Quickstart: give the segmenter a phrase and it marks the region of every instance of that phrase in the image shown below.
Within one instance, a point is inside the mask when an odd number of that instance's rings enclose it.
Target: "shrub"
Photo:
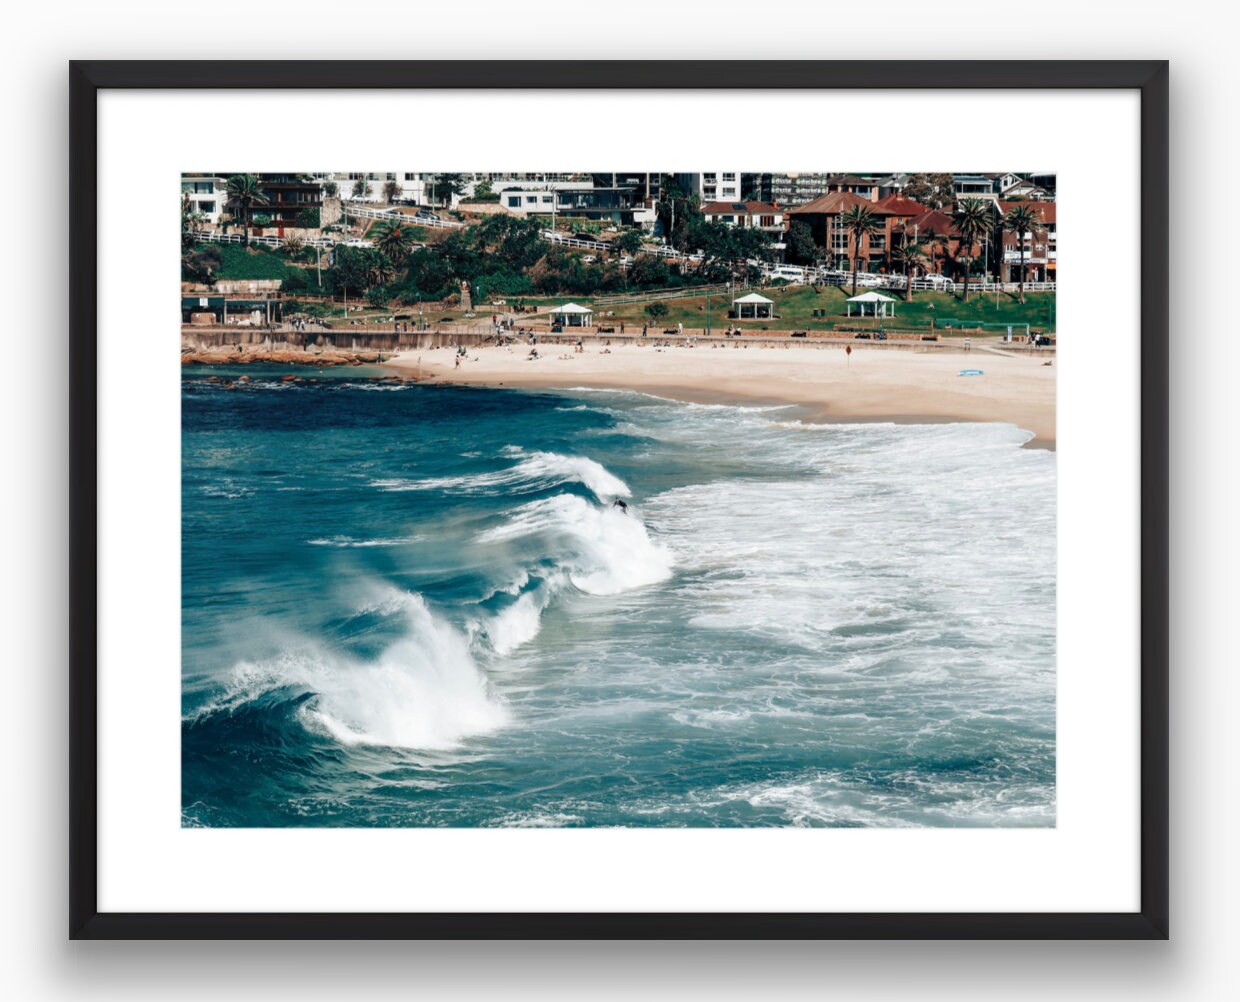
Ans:
[[[651,321],[657,322],[667,315],[669,311],[667,305],[664,303],[656,301],[648,304],[644,307],[644,311]]]

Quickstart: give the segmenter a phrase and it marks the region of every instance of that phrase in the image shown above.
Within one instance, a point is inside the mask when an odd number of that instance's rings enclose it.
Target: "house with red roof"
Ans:
[[[785,228],[785,212],[777,204],[758,201],[730,202],[717,202],[706,203],[701,210],[706,222],[715,222],[734,227],[746,229],[757,229],[776,236],[781,236]]]
[[[876,202],[855,193],[835,191],[823,195],[803,205],[795,207],[789,211],[789,223],[800,222],[807,224],[816,244],[826,249],[830,267],[849,268],[854,254],[852,235],[841,221],[845,213],[858,206],[866,208],[883,223],[883,229],[879,232],[863,238],[858,256],[862,259],[861,268],[868,271],[886,270],[894,225],[901,217]]]

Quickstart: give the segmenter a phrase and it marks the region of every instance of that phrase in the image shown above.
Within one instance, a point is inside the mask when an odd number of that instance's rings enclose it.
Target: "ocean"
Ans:
[[[182,825],[189,826],[1053,826],[1055,822],[1055,453],[1022,447],[1031,434],[1005,424],[815,424],[798,407],[694,405],[618,391],[541,392],[389,383],[349,370],[323,373],[253,368],[241,384],[235,372],[187,371],[182,384]]]

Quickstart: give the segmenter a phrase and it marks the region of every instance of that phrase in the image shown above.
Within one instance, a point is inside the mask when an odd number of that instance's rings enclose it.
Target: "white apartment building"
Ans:
[[[182,195],[189,199],[193,212],[201,217],[207,224],[219,225],[221,213],[225,211],[227,199],[227,180],[216,175],[182,175],[181,185]]]
[[[676,173],[676,180],[681,189],[687,194],[697,194],[703,203],[740,201],[742,173],[738,171],[715,171],[698,173]]]

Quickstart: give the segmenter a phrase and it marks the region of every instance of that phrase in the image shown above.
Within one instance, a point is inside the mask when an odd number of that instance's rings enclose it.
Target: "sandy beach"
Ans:
[[[698,402],[755,402],[800,404],[812,409],[820,420],[955,420],[1011,423],[1035,433],[1034,445],[1054,449],[1056,378],[1049,356],[974,347],[972,351],[899,349],[892,347],[855,346],[850,356],[842,344],[786,343],[771,347],[719,339],[714,346],[699,341],[696,347],[655,348],[650,344],[612,343],[609,351],[600,343],[588,342],[580,355],[569,345],[539,344],[539,359],[529,359],[529,345],[472,348],[456,368],[453,348],[403,352],[388,364],[428,380],[457,384],[535,388],[580,387],[630,389],[670,398]],[[981,369],[983,375],[960,376],[963,369]]]

